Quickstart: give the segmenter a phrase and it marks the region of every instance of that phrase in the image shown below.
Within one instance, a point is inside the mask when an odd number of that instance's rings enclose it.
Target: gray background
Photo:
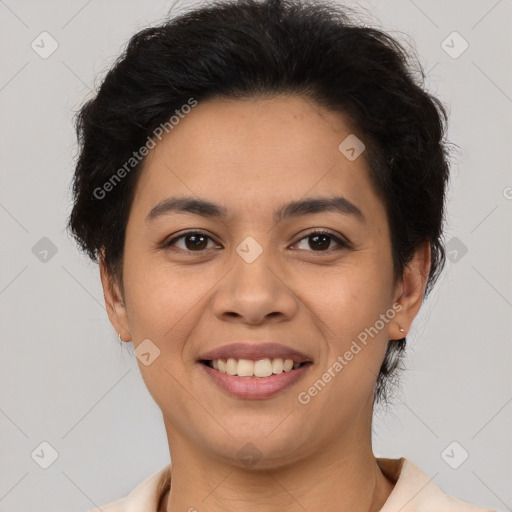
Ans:
[[[70,210],[69,188],[76,150],[72,114],[93,91],[132,33],[163,18],[173,4],[165,1],[30,1],[0,0],[0,85],[1,173],[0,206],[1,243],[0,308],[1,349],[0,372],[0,511],[84,511],[122,496],[170,460],[161,414],[145,388],[129,343],[121,347],[105,313],[98,269],[80,253],[63,228]],[[407,365],[394,406],[375,415],[374,449],[377,456],[407,457],[425,471],[443,490],[462,499],[501,510],[512,510],[511,272],[512,146],[512,2],[508,0],[463,1],[388,0],[358,3],[367,23],[385,28],[399,39],[414,42],[428,76],[428,88],[450,106],[450,140],[460,147],[453,161],[447,233],[450,260],[433,294],[423,306],[410,335]],[[467,50],[455,59],[440,45],[455,30],[470,44]],[[47,30],[60,46],[45,60],[30,47],[33,40],[42,47],[40,33]],[[59,456],[47,470],[39,466],[50,462],[51,449],[40,443],[48,442]],[[461,50],[462,39],[448,39],[452,54]],[[175,7],[176,13],[190,4],[184,0]],[[463,457],[467,450],[469,458],[456,469]]]

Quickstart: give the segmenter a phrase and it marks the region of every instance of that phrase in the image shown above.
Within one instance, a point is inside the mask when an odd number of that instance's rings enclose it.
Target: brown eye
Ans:
[[[190,231],[172,239],[169,241],[164,243],[164,247],[177,246],[178,248],[187,252],[199,252],[203,251],[208,248],[208,241],[213,241],[209,236],[205,234],[200,232]],[[182,242],[181,248],[175,243],[179,241]]]
[[[344,248],[350,248],[350,244],[339,237],[330,232],[321,230],[317,230],[310,233],[298,241],[296,244],[307,243],[307,247],[299,247],[299,249],[311,252],[321,252],[325,253]],[[208,245],[209,241],[213,243],[213,239],[208,235],[204,233],[196,231],[189,231],[171,239],[167,242],[162,243],[164,248],[175,247],[185,252],[203,252],[212,247]],[[334,242],[335,249],[331,249]],[[214,244],[213,247],[221,247]]]
[[[315,231],[310,233],[296,243],[300,243],[307,240],[308,248],[301,248],[301,250],[310,250],[310,249],[314,252],[330,252],[329,248],[333,240],[338,247],[339,248],[347,248],[350,246],[338,237],[331,233],[326,231]]]

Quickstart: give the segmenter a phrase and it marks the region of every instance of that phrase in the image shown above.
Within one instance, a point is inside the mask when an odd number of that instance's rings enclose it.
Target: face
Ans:
[[[240,452],[249,440],[257,449],[261,467],[289,463],[339,444],[346,451],[357,445],[347,441],[369,436],[374,386],[389,339],[403,338],[398,326],[408,327],[421,302],[421,287],[394,283],[389,229],[385,209],[370,183],[364,154],[352,160],[337,148],[352,132],[340,114],[331,113],[300,97],[286,96],[271,99],[213,100],[198,104],[147,156],[127,223],[123,270],[125,302],[119,302],[119,286],[110,290],[103,267],[102,276],[112,322],[123,338],[133,341],[136,352],[149,352],[145,362],[138,359],[140,371],[151,395],[161,409],[171,446],[189,443],[205,456],[244,465]],[[247,360],[279,359],[279,354],[306,362],[300,368],[265,377],[228,376],[200,361],[219,354]],[[185,211],[170,198],[187,198],[197,201]],[[207,353],[234,343],[243,344],[213,355]],[[259,370],[268,371],[268,362],[259,363]],[[197,200],[213,204],[201,207]]]

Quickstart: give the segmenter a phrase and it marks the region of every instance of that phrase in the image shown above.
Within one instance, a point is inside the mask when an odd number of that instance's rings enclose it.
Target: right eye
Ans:
[[[188,231],[163,243],[163,247],[166,248],[173,246],[176,246],[176,242],[183,241],[182,247],[177,247],[181,250],[187,252],[202,252],[207,249],[208,241],[214,241],[209,235],[199,231]]]

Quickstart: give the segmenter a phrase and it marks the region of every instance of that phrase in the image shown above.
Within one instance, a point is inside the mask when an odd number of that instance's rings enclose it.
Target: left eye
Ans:
[[[164,247],[176,246],[186,252],[200,252],[208,249],[208,242],[214,242],[210,236],[200,232],[190,231],[163,243]],[[293,245],[302,243],[307,240],[309,240],[308,246],[315,252],[327,252],[333,240],[338,247],[348,248],[349,244],[343,240],[331,233],[326,231],[313,231],[302,238]],[[179,241],[183,243],[180,248],[177,243]],[[298,249],[304,250],[303,247]]]
[[[328,249],[331,243],[331,241],[335,241],[339,247],[348,247],[348,244],[336,236],[329,232],[325,231],[316,231],[310,233],[298,241],[297,243],[300,243],[306,240],[310,240],[308,244],[310,248],[312,248],[314,252],[329,252],[323,249]]]

